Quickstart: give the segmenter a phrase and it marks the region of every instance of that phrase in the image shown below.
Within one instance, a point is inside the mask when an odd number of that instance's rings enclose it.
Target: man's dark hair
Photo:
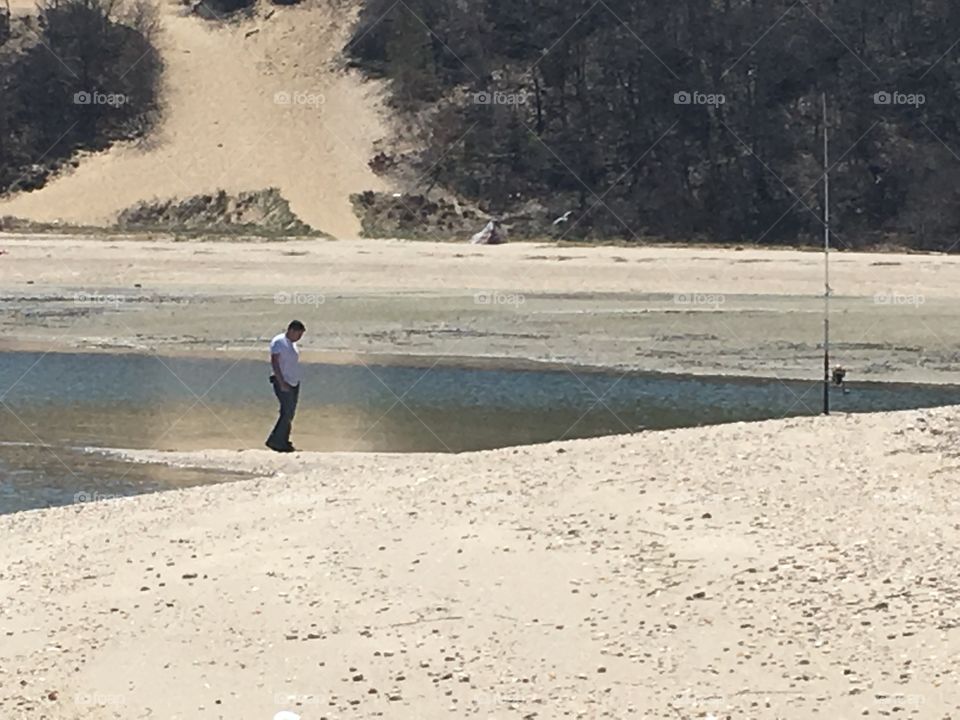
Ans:
[[[298,320],[293,320],[288,326],[288,331],[292,330],[297,331],[305,332],[306,329],[304,324]]]

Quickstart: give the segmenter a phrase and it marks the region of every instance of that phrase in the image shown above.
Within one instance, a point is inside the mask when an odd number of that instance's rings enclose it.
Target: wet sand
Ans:
[[[367,240],[267,242],[212,241],[0,235],[2,286],[0,301],[0,348],[261,357],[264,344],[294,315],[308,324],[304,358],[328,362],[437,362],[507,365],[549,364],[682,373],[729,374],[806,379],[819,377],[822,365],[822,257],[812,252],[689,248],[562,247],[524,243],[488,248],[451,244]],[[960,258],[944,256],[834,253],[833,359],[848,368],[850,381],[955,382],[960,345]]]
[[[955,578],[958,409],[801,419],[661,432],[460,455],[305,454],[285,459],[258,451],[122,452],[124,458],[261,473],[263,479],[0,517],[0,593],[9,600],[0,607],[0,717],[87,720],[123,717],[271,718],[282,709],[297,710],[305,720],[354,717],[751,718],[955,717],[960,708],[957,672],[960,587]]]

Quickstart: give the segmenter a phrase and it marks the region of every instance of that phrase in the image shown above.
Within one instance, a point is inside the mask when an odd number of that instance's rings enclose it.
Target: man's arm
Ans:
[[[290,387],[284,379],[280,366],[280,354],[276,353],[271,355],[271,362],[274,374],[281,390],[286,391],[290,390]]]

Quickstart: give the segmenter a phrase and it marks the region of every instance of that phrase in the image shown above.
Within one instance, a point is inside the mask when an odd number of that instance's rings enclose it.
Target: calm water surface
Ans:
[[[294,435],[295,443],[304,450],[332,451],[454,452],[636,431],[815,414],[821,403],[821,384],[813,382],[574,372],[356,366],[308,365]],[[150,357],[135,355],[0,353],[0,513],[232,479],[224,473],[126,464],[81,451],[85,446],[189,450],[205,448],[260,448],[277,412],[265,362]],[[960,404],[960,387],[873,383],[854,386],[849,394],[833,392],[832,404],[838,412],[861,412]]]

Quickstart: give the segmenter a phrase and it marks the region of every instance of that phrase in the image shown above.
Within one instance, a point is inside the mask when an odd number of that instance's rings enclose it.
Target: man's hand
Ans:
[[[288,392],[292,389],[291,386],[284,381],[280,379],[279,384],[279,385],[281,392]]]

